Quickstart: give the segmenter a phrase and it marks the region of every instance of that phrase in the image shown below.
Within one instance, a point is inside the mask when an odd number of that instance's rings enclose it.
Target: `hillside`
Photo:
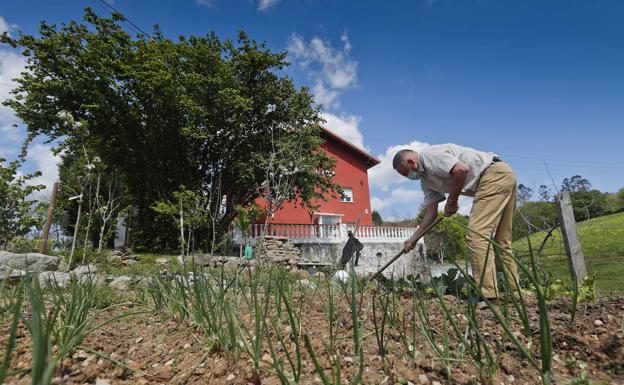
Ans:
[[[597,288],[601,294],[624,293],[624,238],[624,212],[600,217],[579,223],[578,230],[589,274],[596,274]],[[540,261],[544,268],[558,278],[569,280],[569,274],[564,245],[558,228],[548,240],[542,252]],[[531,235],[530,240],[534,250],[538,248],[545,236],[545,231]],[[521,252],[528,249],[526,240],[515,241],[513,247]]]

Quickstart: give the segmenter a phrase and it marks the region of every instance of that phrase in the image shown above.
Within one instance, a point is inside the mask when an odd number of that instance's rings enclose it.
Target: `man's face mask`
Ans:
[[[422,166],[422,162],[419,161],[418,168],[418,170],[410,170],[409,174],[407,176],[408,179],[413,180],[419,180],[424,174],[424,169]]]
[[[424,173],[420,171],[417,171],[411,170],[409,174],[407,176],[408,179],[413,180],[418,180],[422,177]]]

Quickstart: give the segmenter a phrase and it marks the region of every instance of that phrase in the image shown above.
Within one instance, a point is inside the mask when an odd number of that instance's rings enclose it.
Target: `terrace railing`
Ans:
[[[329,225],[301,224],[269,224],[265,226],[264,224],[251,224],[250,233],[246,234],[244,242],[249,242],[255,245],[255,239],[259,236],[264,235],[288,238],[294,243],[333,243],[346,242],[348,231],[355,231],[355,235],[361,242],[402,242],[413,234],[416,228],[406,227],[364,226],[358,226],[357,231],[354,225],[341,224]],[[233,236],[236,243],[243,241],[241,231],[237,229],[233,229]]]

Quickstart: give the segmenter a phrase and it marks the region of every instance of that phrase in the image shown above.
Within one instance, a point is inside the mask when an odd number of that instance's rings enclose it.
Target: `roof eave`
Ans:
[[[346,140],[330,130],[330,129],[321,124],[318,124],[324,134],[330,137],[338,142],[343,145],[352,150],[359,156],[364,159],[367,169],[375,166],[380,163],[380,160],[374,156],[371,155],[362,149]]]

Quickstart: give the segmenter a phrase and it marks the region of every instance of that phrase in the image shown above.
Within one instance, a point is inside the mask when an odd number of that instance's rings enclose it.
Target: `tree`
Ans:
[[[18,171],[23,163],[26,154],[22,153],[20,157],[16,160],[7,164],[5,159],[0,157],[0,239],[4,244],[3,248],[6,250],[10,241],[13,237],[27,235],[33,226],[41,225],[39,216],[35,215],[36,201],[31,194],[36,191],[44,189],[45,185],[31,185],[27,183],[42,174],[38,172],[23,175]]]
[[[554,202],[538,201],[530,201],[518,207],[514,214],[513,227],[513,235],[514,239],[521,239],[533,233],[559,226],[559,219]]]
[[[615,192],[616,202],[616,210],[619,211],[623,211],[624,209],[624,188],[621,188],[616,194]]]
[[[455,221],[467,226],[468,224],[468,219],[461,215],[453,215],[452,221],[446,220],[442,221],[425,235],[424,241],[427,246],[427,252],[435,255],[439,262],[443,262],[445,257],[451,257],[455,259],[460,259],[465,258],[468,254],[468,246],[466,236],[465,228],[454,222]],[[441,211],[438,215],[444,215]]]
[[[102,192],[101,188],[103,176],[100,170],[97,177],[97,183],[95,199],[97,215],[99,215],[100,227],[98,238],[98,247],[97,251],[98,255],[101,255],[104,243],[107,238],[106,230],[108,229],[115,230],[108,223],[111,219],[116,218],[123,206],[123,193],[121,190],[122,186],[118,182],[115,174],[105,183],[106,187]]]
[[[252,230],[251,226],[259,220],[261,219],[264,214],[264,209],[256,204],[253,204],[247,207],[238,206],[235,208],[237,215],[234,222],[237,228],[241,233],[241,238],[242,236],[239,253],[239,256],[242,256],[243,244],[247,244],[247,238],[252,235]]]
[[[292,143],[290,137],[300,138],[295,147],[298,151],[283,152],[294,159],[279,158],[281,164],[295,164],[301,154],[305,155],[305,167],[292,182],[290,197],[307,205],[338,189],[331,181],[332,159],[317,148],[322,143],[317,125],[321,120],[319,110],[307,88],[296,89],[291,80],[278,74],[287,64],[285,52],[273,52],[241,32],[237,42],[219,40],[216,35],[181,37],[176,41],[166,39],[157,27],[149,40],[130,36],[123,28],[124,17],[118,13],[109,18],[101,18],[87,7],[82,24],[72,21],[59,26],[42,23],[38,36],[23,35],[14,39],[5,34],[0,40],[15,47],[23,47],[29,71],[17,79],[18,87],[12,91],[13,97],[5,102],[26,125],[31,138],[40,135],[65,142],[77,135],[56,116],[61,111],[66,111],[89,127],[89,149],[108,167],[117,170],[127,186],[136,209],[131,236],[136,249],[157,249],[177,240],[176,229],[170,221],[159,221],[153,207],[156,202],[169,200],[182,186],[201,195],[208,188],[219,213],[211,226],[224,234],[235,216],[236,205],[247,206],[260,196],[268,167],[266,161],[276,143]]]
[[[517,190],[517,200],[518,204],[523,204],[529,201],[533,193],[533,189],[526,186],[522,184],[519,184]]]
[[[318,126],[311,126],[307,125],[297,130],[291,130],[272,140],[271,149],[268,154],[261,154],[256,163],[264,170],[265,178],[257,189],[266,204],[264,232],[268,223],[273,214],[283,207],[284,202],[293,201],[313,209],[318,207],[317,201],[319,197],[316,191],[332,192],[340,188],[331,182],[335,160],[325,156],[319,156],[321,142],[316,134],[319,130]],[[316,148],[313,152],[302,151],[305,148]],[[273,132],[270,138],[274,138]]]
[[[548,186],[542,184],[542,185],[539,186],[538,194],[541,200],[545,202],[551,201],[553,199],[554,195]]]
[[[379,212],[377,210],[373,210],[372,215],[372,219],[375,226],[379,226],[383,225],[383,221],[381,216]]]
[[[570,194],[574,214],[576,221],[580,221],[585,220],[603,215],[608,212],[607,207],[607,202],[605,194],[598,190],[579,190],[575,191]]]
[[[572,192],[585,191],[589,191],[591,188],[591,183],[586,179],[579,175],[575,175],[570,178],[564,178],[561,187],[561,191],[568,191]]]

